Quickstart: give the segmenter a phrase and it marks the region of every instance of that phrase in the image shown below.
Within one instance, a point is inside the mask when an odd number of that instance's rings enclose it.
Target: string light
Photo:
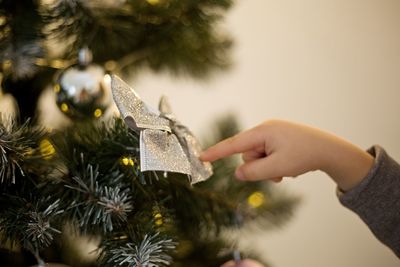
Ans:
[[[101,109],[97,108],[98,109],[95,109],[94,113],[94,117],[98,118],[102,116],[103,113]]]
[[[44,67],[49,67],[57,69],[62,69],[75,63],[76,60],[68,60],[56,59],[50,60],[42,58],[36,58],[35,63],[37,66]]]
[[[127,166],[133,166],[135,165],[134,160],[130,157],[124,157],[126,156],[122,157],[120,161],[122,165]]]
[[[121,160],[121,163],[126,166],[129,164],[129,159],[127,157],[123,157]]]
[[[146,0],[148,4],[149,3],[151,5],[156,5],[160,3],[160,0]]]
[[[257,208],[264,204],[264,200],[265,202],[265,197],[263,193],[259,191],[255,191],[257,192],[253,192],[247,199],[248,204],[252,207],[255,208]]]
[[[60,92],[61,88],[59,84],[56,84],[53,89],[55,93],[56,93]]]
[[[28,157],[33,155],[34,151],[34,149],[33,149],[29,147],[28,147],[24,153],[24,156],[28,156]]]
[[[157,213],[154,215],[155,223],[157,226],[161,226],[163,223],[163,219],[162,214],[158,212],[159,213]]]
[[[113,60],[111,60],[107,61],[104,65],[105,69],[108,71],[114,71],[117,67],[117,62]]]
[[[42,156],[45,160],[49,160],[53,158],[56,152],[54,147],[48,139],[44,139],[40,142],[39,147],[39,149]]]
[[[66,103],[62,103],[60,106],[60,108],[64,113],[69,111],[69,107]]]

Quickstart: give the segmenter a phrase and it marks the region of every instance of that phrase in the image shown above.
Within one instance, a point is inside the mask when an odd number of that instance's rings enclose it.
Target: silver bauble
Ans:
[[[69,67],[61,71],[58,75],[54,88],[56,95],[56,101],[58,106],[63,113],[72,119],[76,120],[93,119],[102,117],[107,108],[109,107],[111,102],[110,87],[111,78],[110,77],[101,66],[94,64],[88,64],[86,65],[78,64]]]

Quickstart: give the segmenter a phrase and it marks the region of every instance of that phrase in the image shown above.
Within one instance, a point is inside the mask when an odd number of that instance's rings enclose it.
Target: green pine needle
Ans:
[[[40,139],[41,139],[45,136],[43,129],[31,126],[28,121],[21,125],[18,125],[16,121],[13,120],[5,121],[0,118],[0,184],[15,184],[17,175],[25,176],[25,171],[24,164],[26,164],[30,154],[33,153],[34,149],[37,145]]]
[[[111,266],[138,267],[147,267],[168,266],[172,261],[172,257],[168,254],[175,249],[176,245],[171,239],[163,239],[159,237],[159,233],[151,235],[145,235],[141,241],[137,243],[127,243],[123,246],[113,249],[108,252],[111,256],[107,261],[108,264],[114,264]]]
[[[34,211],[30,211],[26,214],[29,218],[29,222],[26,226],[25,235],[26,240],[32,243],[37,244],[38,248],[48,247],[52,242],[54,238],[54,234],[59,234],[62,232],[57,229],[53,227],[50,222],[50,219],[58,215],[63,213],[64,211],[59,209],[60,201],[59,199],[53,203],[48,206],[44,211],[39,211],[37,207]]]
[[[98,167],[94,167],[88,164],[85,170],[81,173],[73,177],[71,181],[65,184],[66,191],[63,199],[69,204],[67,209],[71,214],[72,218],[78,219],[79,225],[84,232],[89,231],[92,226],[98,226],[102,227],[104,232],[109,232],[113,230],[115,223],[126,221],[128,213],[132,211],[133,206],[131,202],[131,191],[129,187],[120,182],[122,175],[117,172],[109,173],[107,178],[98,171]],[[111,182],[111,184],[106,185],[105,181]]]
[[[44,197],[39,199],[33,193],[31,197],[25,198],[19,196],[1,195],[3,203],[3,198],[7,197],[8,201],[8,207],[1,210],[0,216],[0,232],[2,232],[2,238],[4,243],[7,240],[14,244],[18,243],[23,245],[27,249],[33,252],[49,246],[53,241],[55,235],[60,233],[55,222],[64,212],[60,207],[60,199],[54,201],[51,196]],[[36,190],[30,190],[33,192]]]

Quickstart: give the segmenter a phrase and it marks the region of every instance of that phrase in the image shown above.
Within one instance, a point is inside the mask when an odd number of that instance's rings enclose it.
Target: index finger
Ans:
[[[237,153],[241,153],[255,148],[265,144],[265,138],[262,131],[260,130],[259,126],[251,129],[240,133],[232,137],[226,139],[218,143],[201,153],[200,159],[204,161],[214,161]]]

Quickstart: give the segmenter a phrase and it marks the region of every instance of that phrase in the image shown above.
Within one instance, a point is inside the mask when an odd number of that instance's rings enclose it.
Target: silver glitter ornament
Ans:
[[[71,66],[63,70],[57,75],[56,82],[54,86],[54,90],[56,94],[56,101],[59,108],[64,114],[73,119],[94,119],[102,117],[109,106],[111,102],[111,92],[110,94],[111,79],[110,75],[105,72],[104,68],[95,64],[91,64],[91,55],[90,51],[86,49],[82,49],[79,54],[79,63]]]
[[[200,161],[199,158],[201,148],[197,140],[187,127],[178,122],[178,121],[172,113],[171,109],[165,97],[161,98],[159,107],[159,111],[153,110],[144,103],[132,88],[119,78],[118,76],[112,75],[111,82],[112,92],[114,100],[126,124],[132,129],[140,132],[140,161],[141,171],[161,171],[182,173],[190,176],[190,180],[192,184],[208,179],[212,174],[212,167],[210,163]]]

